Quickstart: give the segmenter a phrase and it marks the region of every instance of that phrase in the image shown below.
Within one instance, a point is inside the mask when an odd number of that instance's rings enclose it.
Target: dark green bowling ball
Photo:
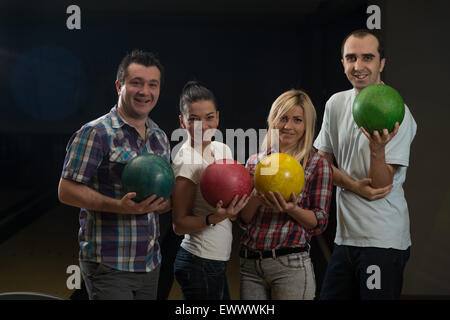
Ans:
[[[125,193],[134,192],[137,194],[134,200],[139,202],[154,194],[158,195],[156,199],[163,197],[166,201],[173,192],[175,180],[172,168],[166,160],[160,156],[155,154],[145,153],[134,158],[127,163],[122,174],[122,186]]]
[[[382,135],[382,131],[385,127],[390,132],[394,131],[395,122],[399,122],[400,125],[403,120],[405,111],[404,101],[398,92],[391,87],[383,84],[374,84],[362,89],[356,97],[354,101],[352,111],[354,120],[359,127],[363,127],[371,136],[376,129]]]

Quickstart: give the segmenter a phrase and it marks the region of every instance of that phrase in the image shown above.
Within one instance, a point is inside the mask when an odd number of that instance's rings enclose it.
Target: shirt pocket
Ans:
[[[107,173],[109,180],[109,182],[113,187],[114,192],[116,196],[122,196],[122,188],[121,181],[122,173],[124,169],[126,164],[132,159],[137,156],[137,152],[125,147],[116,147],[111,150],[109,155],[107,169]]]
[[[109,157],[109,162],[114,163],[126,164],[127,163],[132,159],[137,156],[137,152],[123,147],[116,147],[111,150]]]

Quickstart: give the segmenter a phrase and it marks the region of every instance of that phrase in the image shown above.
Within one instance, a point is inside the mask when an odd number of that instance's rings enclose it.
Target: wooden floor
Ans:
[[[66,282],[69,276],[66,269],[72,265],[78,265],[78,249],[77,234],[79,229],[78,216],[79,209],[59,204],[48,211],[42,213],[39,218],[21,229],[5,241],[0,244],[0,293],[13,292],[33,292],[55,296],[66,299],[70,299],[75,291],[67,288]],[[240,230],[235,222],[233,228],[234,241],[231,260],[228,262],[227,275],[232,300],[239,300],[239,263],[238,250]],[[12,206],[16,202],[21,200],[19,193],[0,191],[2,202],[1,212],[5,213],[4,209]],[[168,300],[181,300],[182,296],[178,283],[174,281],[169,294]],[[403,296],[402,299],[427,300],[450,299],[448,296]]]
[[[58,205],[44,214],[35,221],[26,226],[0,245],[0,293],[11,292],[34,292],[56,296],[69,300],[74,291],[67,288],[66,282],[70,274],[66,273],[69,266],[79,264],[77,235],[79,227],[78,218],[78,209],[62,205]],[[234,243],[233,257],[229,263],[227,272],[231,295],[232,299],[239,299],[239,258],[237,254],[238,237]],[[182,296],[179,286],[175,280],[169,295],[169,300],[181,300]],[[20,198],[18,197],[10,196],[8,205]]]
[[[69,299],[73,292],[67,288],[66,281],[69,276],[66,272],[69,265],[78,265],[77,222],[77,216],[62,206],[58,206],[43,215],[37,220],[24,228],[0,245],[1,262],[0,267],[0,292],[36,292],[48,294]]]

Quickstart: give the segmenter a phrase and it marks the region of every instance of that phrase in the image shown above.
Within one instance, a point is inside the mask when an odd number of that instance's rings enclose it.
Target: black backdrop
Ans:
[[[220,129],[261,129],[266,127],[266,117],[271,104],[279,94],[291,88],[302,88],[311,96],[318,115],[317,129],[320,128],[325,102],[335,92],[350,88],[339,61],[341,40],[352,30],[366,26],[368,1],[320,0],[236,1],[164,0],[146,1],[17,1],[5,0],[0,2],[0,109],[1,218],[10,209],[4,205],[10,191],[41,192],[47,190],[55,196],[68,139],[81,125],[106,113],[117,101],[114,84],[117,65],[126,53],[135,48],[150,50],[157,53],[166,70],[166,80],[158,103],[150,116],[170,135],[178,126],[178,96],[186,80],[198,79],[208,85],[216,94],[221,114]],[[435,171],[436,159],[448,159],[448,152],[445,128],[448,117],[447,91],[449,64],[446,55],[449,47],[448,32],[449,26],[445,1],[434,0],[424,1],[373,1],[381,6],[383,33],[387,39],[388,62],[383,78],[400,90],[418,123],[418,133],[413,145],[405,190],[409,204],[414,250],[406,273],[406,287],[408,294],[449,295],[448,251],[449,209],[449,169],[444,165]],[[81,10],[81,30],[69,30],[66,26],[67,6],[77,4]],[[330,245],[334,234],[334,205],[331,212],[331,224],[324,236]],[[27,218],[28,223],[38,212],[33,210]],[[13,234],[15,228],[8,228],[8,235]],[[0,242],[6,236],[3,227]]]
[[[178,126],[178,96],[186,81],[195,79],[204,83],[215,93],[221,113],[220,127],[225,137],[225,129],[264,129],[271,103],[283,92],[292,88],[304,89],[311,97],[316,107],[318,116],[317,131],[320,127],[325,102],[332,93],[350,87],[343,75],[339,59],[341,41],[348,32],[365,26],[367,5],[365,1],[323,1],[315,0],[300,2],[283,0],[275,3],[271,1],[212,3],[197,1],[174,1],[170,4],[162,1],[134,1],[127,3],[99,1],[94,4],[86,2],[45,1],[39,3],[11,2],[2,4],[0,28],[0,66],[2,73],[0,80],[1,111],[0,128],[1,160],[3,188],[28,191],[48,189],[55,195],[65,153],[65,148],[70,135],[82,125],[108,112],[117,100],[114,83],[117,66],[124,55],[135,48],[153,51],[158,55],[165,68],[166,74],[159,101],[151,116],[169,136]],[[65,9],[71,4],[79,5],[81,12],[81,30],[69,30],[65,23],[70,16]],[[317,244],[313,242],[313,256],[319,288],[326,266],[326,261]],[[3,238],[11,235],[40,214],[35,210],[19,223],[8,229]],[[331,248],[335,231],[335,217],[332,216],[325,238]],[[165,216],[162,220],[162,240],[171,238],[170,223]],[[173,147],[179,141],[171,141]]]
[[[106,2],[78,3],[81,10],[81,30],[68,30],[66,20],[71,15],[64,12],[70,3],[62,1],[45,1],[40,5],[11,2],[1,14],[0,43],[2,76],[0,80],[1,111],[0,134],[2,164],[10,169],[3,172],[9,187],[24,188],[56,183],[61,169],[65,146],[70,135],[83,124],[106,113],[117,101],[114,84],[117,65],[125,54],[135,48],[150,50],[158,55],[166,70],[166,81],[162,89],[159,101],[151,116],[169,136],[178,126],[178,96],[185,82],[194,79],[204,82],[216,94],[221,114],[220,129],[261,129],[266,127],[266,119],[271,103],[284,91],[293,88],[302,88],[309,93],[317,109],[320,126],[325,100],[335,91],[348,87],[339,62],[340,41],[348,31],[365,25],[365,1],[355,1],[337,6],[328,1],[306,1],[303,9],[301,5],[294,6],[292,1],[281,1],[278,6],[268,1],[245,5],[231,4],[202,6],[201,2],[193,2],[192,6],[182,1],[173,1],[174,6],[164,5],[162,1],[140,1],[119,5]]]

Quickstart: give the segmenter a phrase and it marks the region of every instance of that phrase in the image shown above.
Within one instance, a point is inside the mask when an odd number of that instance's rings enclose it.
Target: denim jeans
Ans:
[[[280,256],[275,258],[255,259],[240,258],[240,288],[242,300],[313,300],[315,296],[316,285],[313,266],[308,251]]]
[[[80,261],[80,267],[82,274],[90,300],[156,300],[159,275],[160,265],[154,270],[150,272],[129,272],[117,270],[100,263],[84,261]]]
[[[175,259],[174,270],[175,277],[181,288],[184,300],[230,300],[229,290],[226,275],[226,261],[220,261],[201,258],[189,252],[182,248],[180,248]]]
[[[402,250],[368,247],[355,247],[351,246],[335,245],[327,270],[321,291],[320,300],[347,300],[351,299],[374,300],[394,300],[400,298],[403,282],[403,273],[410,254],[410,247],[406,250]]]

